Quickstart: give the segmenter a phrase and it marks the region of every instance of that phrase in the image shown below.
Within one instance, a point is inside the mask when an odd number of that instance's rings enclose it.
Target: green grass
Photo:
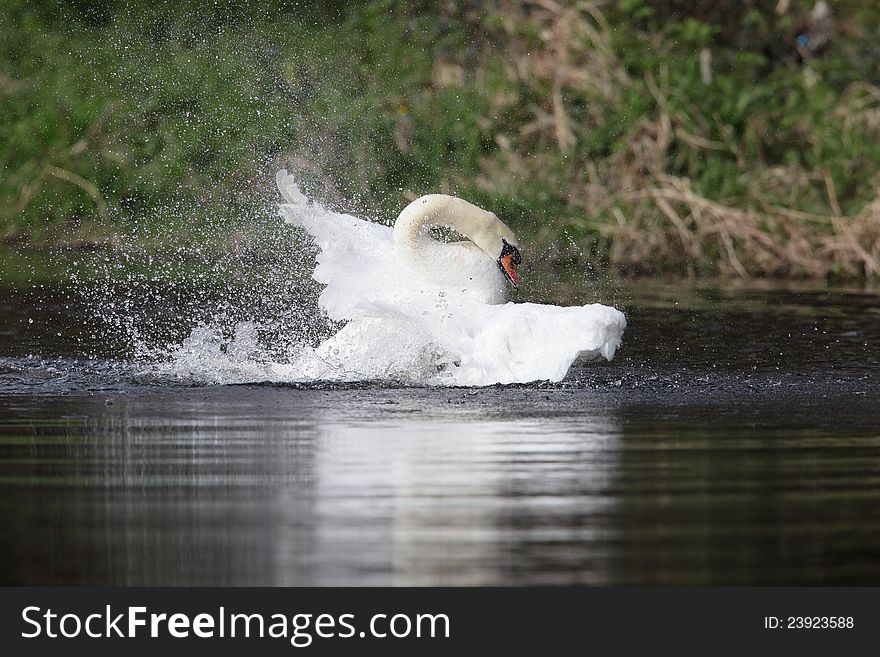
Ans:
[[[517,2],[413,3],[391,0],[349,3],[331,11],[318,3],[268,2],[255,9],[245,3],[43,2],[4,0],[0,27],[0,239],[37,246],[109,242],[116,233],[195,235],[241,225],[249,215],[271,211],[272,175],[278,166],[297,168],[310,191],[341,207],[390,219],[411,196],[439,189],[463,195],[496,211],[552,258],[563,262],[577,254],[631,271],[730,271],[730,256],[684,201],[673,205],[700,243],[699,255],[684,250],[673,227],[656,206],[626,197],[633,190],[659,188],[670,177],[686,181],[695,195],[732,209],[752,211],[785,258],[795,230],[802,230],[818,254],[823,236],[837,237],[840,229],[814,219],[779,229],[776,206],[824,218],[838,214],[860,221],[880,182],[880,125],[871,87],[858,86],[880,76],[880,9],[845,0],[834,5],[841,18],[833,46],[823,57],[799,63],[789,43],[794,25],[813,3],[794,0],[786,16],[775,15],[776,1],[697,3],[683,14],[671,14],[667,3],[639,0],[597,3],[606,27],[584,12],[575,20],[596,27],[609,52],[594,37],[563,38],[560,25]],[[807,264],[792,262],[774,269],[745,233],[731,237],[747,271],[760,275],[848,277],[872,274],[840,249]],[[560,67],[589,73],[582,82],[558,81],[529,62],[555,61]],[[708,85],[701,80],[699,52],[711,48],[714,76]],[[571,135],[564,144],[552,121],[562,108]],[[665,120],[673,130],[666,144],[650,143]],[[627,240],[656,245],[649,256],[636,254]],[[878,243],[863,245],[876,260]],[[621,228],[620,216],[633,223],[629,232]]]

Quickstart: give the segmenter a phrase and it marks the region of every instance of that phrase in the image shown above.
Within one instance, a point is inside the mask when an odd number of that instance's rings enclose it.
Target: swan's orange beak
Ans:
[[[502,270],[515,289],[519,288],[516,266],[519,261],[518,257],[515,260],[514,256],[519,254],[515,251],[506,255],[502,256],[499,260]]]

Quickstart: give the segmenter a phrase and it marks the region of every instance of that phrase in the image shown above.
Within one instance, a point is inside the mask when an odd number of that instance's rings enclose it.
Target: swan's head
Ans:
[[[503,274],[510,284],[515,288],[519,287],[517,268],[521,261],[518,240],[512,231],[493,213],[483,211],[483,215],[476,217],[470,221],[471,229],[465,233],[472,242],[497,263]]]
[[[502,239],[503,245],[501,253],[497,261],[503,273],[507,279],[514,287],[518,289],[519,285],[516,267],[521,263],[520,253],[517,247]]]

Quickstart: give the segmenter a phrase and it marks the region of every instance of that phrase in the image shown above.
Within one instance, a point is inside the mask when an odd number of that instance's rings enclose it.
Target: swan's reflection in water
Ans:
[[[282,583],[345,584],[349,583],[415,585],[455,584],[468,585],[524,581],[531,572],[536,581],[602,583],[608,571],[605,522],[611,502],[607,492],[609,478],[613,477],[617,448],[614,428],[607,423],[530,420],[510,421],[443,421],[432,423],[415,420],[363,424],[325,425],[318,433],[315,463],[313,527],[302,527],[291,517],[277,545]],[[295,509],[297,489],[285,489],[282,506]],[[301,537],[314,532],[312,549],[302,550]]]
[[[0,582],[7,584],[227,585],[414,584],[741,584],[868,583],[878,581],[880,438],[875,400],[803,405],[782,400],[725,406],[606,404],[592,391],[505,389],[480,391],[396,390],[303,391],[250,387],[172,390],[116,396],[108,406],[103,395],[0,397]]]
[[[0,506],[6,537],[0,547],[4,583],[156,585],[381,585],[473,584],[605,582],[610,571],[609,542],[610,483],[615,479],[619,444],[612,420],[513,418],[483,407],[426,415],[426,400],[413,397],[393,405],[394,394],[308,393],[269,389],[123,398],[106,407],[102,397],[25,401],[0,410],[3,497]]]

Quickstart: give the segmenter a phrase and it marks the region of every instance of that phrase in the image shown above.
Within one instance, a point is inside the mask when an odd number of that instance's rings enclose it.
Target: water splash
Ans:
[[[188,224],[175,217],[138,222],[119,235],[114,249],[91,254],[88,271],[74,273],[72,282],[101,326],[101,339],[96,342],[94,357],[112,356],[133,364],[136,370],[173,381],[192,383],[232,383],[257,380],[281,380],[269,365],[283,368],[298,359],[307,347],[314,346],[333,332],[335,326],[321,315],[317,305],[318,287],[310,278],[315,256],[309,244],[278,221],[273,203],[224,216],[199,216],[193,209],[178,208],[180,215],[196,215]]]
[[[316,250],[308,237],[281,222],[274,199],[251,211],[219,217],[199,216],[190,208],[176,208],[174,212],[196,214],[197,218],[184,227],[176,215],[139,222],[118,236],[114,250],[91,253],[88,272],[71,271],[72,281],[100,325],[100,336],[88,356],[94,359],[110,357],[127,366],[114,369],[114,374],[150,384],[193,385],[234,384],[263,382],[317,384],[371,380],[384,385],[439,383],[419,352],[408,347],[405,336],[398,345],[383,345],[406,355],[366,371],[351,371],[337,349],[319,346],[343,326],[329,320],[317,305],[322,286],[312,280]]]

